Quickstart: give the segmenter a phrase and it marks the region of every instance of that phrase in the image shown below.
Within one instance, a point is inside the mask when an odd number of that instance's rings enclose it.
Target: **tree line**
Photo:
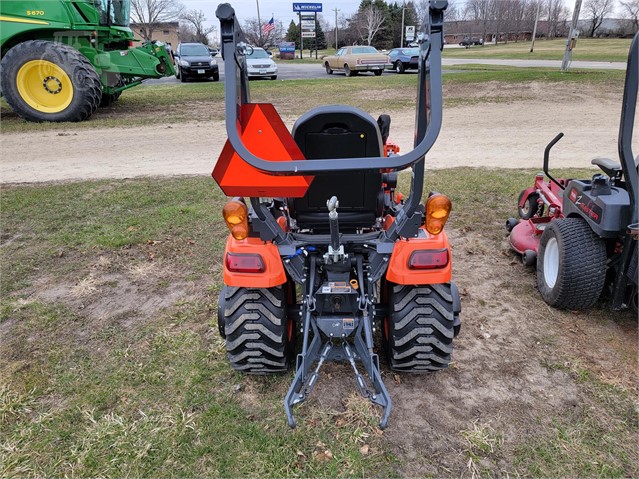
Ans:
[[[532,31],[535,19],[539,20],[538,35],[549,38],[566,35],[572,13],[567,4],[570,0],[468,0],[463,3],[459,0],[450,0],[446,15],[446,32],[456,34],[471,34],[499,41],[516,41]],[[319,13],[316,24],[317,38],[304,38],[304,49],[321,49],[355,44],[375,46],[384,49],[400,46],[402,39],[402,26],[416,26],[417,31],[428,15],[428,0],[418,0],[405,2],[378,0],[361,0],[358,10],[351,15],[338,14],[336,25],[331,24]],[[153,39],[153,34],[164,22],[179,21],[179,41],[193,41],[208,44],[214,42],[215,27],[206,25],[207,19],[202,10],[187,10],[178,0],[132,0],[131,19],[139,25],[142,37],[148,40]],[[584,0],[580,17],[586,20],[581,36],[596,36],[606,33],[630,35],[639,29],[639,0]],[[282,41],[294,42],[300,48],[300,26],[292,20],[286,29],[281,21],[276,20],[274,29],[265,34],[258,18],[249,18],[242,23],[243,30],[250,44],[266,48],[275,47]],[[622,19],[615,32],[604,32],[604,20],[616,12]]]

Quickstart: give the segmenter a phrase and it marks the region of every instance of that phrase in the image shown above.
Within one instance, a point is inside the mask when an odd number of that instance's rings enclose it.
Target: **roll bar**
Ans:
[[[310,175],[359,170],[402,169],[420,162],[435,143],[442,124],[442,78],[441,53],[443,46],[443,27],[444,11],[448,4],[448,0],[430,0],[429,19],[422,27],[418,36],[420,47],[420,62],[416,109],[415,143],[413,150],[405,154],[382,158],[347,158],[281,161],[269,161],[253,155],[244,145],[238,131],[240,109],[241,105],[250,101],[245,54],[249,46],[242,32],[233,8],[229,3],[220,4],[215,13],[220,22],[222,45],[222,55],[225,67],[226,109],[226,127],[229,140],[234,149],[240,157],[254,168],[273,175]]]
[[[618,140],[618,151],[624,177],[626,182],[626,186],[631,202],[632,222],[636,222],[638,218],[637,205],[638,184],[637,167],[632,149],[632,143],[639,85],[639,32],[634,37],[629,51],[622,107]]]

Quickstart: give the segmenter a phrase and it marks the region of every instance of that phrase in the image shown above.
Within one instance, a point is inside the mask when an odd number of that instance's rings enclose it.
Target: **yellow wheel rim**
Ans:
[[[56,64],[45,60],[33,60],[24,64],[19,70],[17,76],[17,89],[22,99],[31,107],[38,111],[46,113],[57,113],[66,109],[72,101],[74,92],[72,83],[66,72]]]

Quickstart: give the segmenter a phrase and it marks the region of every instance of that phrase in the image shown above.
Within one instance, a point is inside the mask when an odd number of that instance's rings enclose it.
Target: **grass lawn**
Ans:
[[[565,39],[541,40],[535,42],[534,51],[530,53],[531,42],[511,42],[506,44],[475,46],[468,49],[464,48],[444,48],[444,58],[471,58],[539,60],[562,60],[565,49]],[[578,61],[626,62],[631,39],[601,39],[581,38],[574,49],[572,59]]]
[[[209,177],[107,181],[2,188],[0,220],[2,224],[0,326],[0,477],[400,477],[421,452],[376,429],[378,413],[356,395],[352,378],[343,379],[350,391],[337,409],[312,400],[297,410],[300,428],[288,430],[281,403],[291,376],[247,377],[233,371],[226,360],[224,342],[217,333],[216,302],[221,285],[220,265],[227,231],[219,216],[225,198]],[[504,426],[477,421],[440,430],[434,441],[446,445],[437,455],[424,451],[434,476],[472,474],[550,477],[567,476],[637,477],[637,401],[623,388],[604,384],[586,365],[576,366],[558,351],[556,360],[545,367],[565,376],[584,405],[558,409],[551,419],[533,414],[533,422],[520,416],[506,417]],[[534,172],[455,169],[427,173],[428,188],[450,194],[455,206],[450,228],[459,238],[479,233],[488,251],[502,247],[504,218],[514,213],[517,192],[532,182]],[[606,310],[598,309],[584,316],[590,322],[610,321]],[[501,361],[500,353],[485,350],[487,370]],[[400,421],[401,405],[390,421]],[[592,172],[562,172],[575,177]],[[468,310],[465,317],[472,324],[473,312]],[[571,312],[557,317],[572,320]]]

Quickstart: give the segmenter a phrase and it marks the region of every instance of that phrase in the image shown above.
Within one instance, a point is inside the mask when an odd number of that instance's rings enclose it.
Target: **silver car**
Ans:
[[[264,49],[256,47],[252,47],[252,52],[249,47],[249,53],[246,57],[248,74],[249,78],[269,78],[272,80],[277,80],[278,67]]]

